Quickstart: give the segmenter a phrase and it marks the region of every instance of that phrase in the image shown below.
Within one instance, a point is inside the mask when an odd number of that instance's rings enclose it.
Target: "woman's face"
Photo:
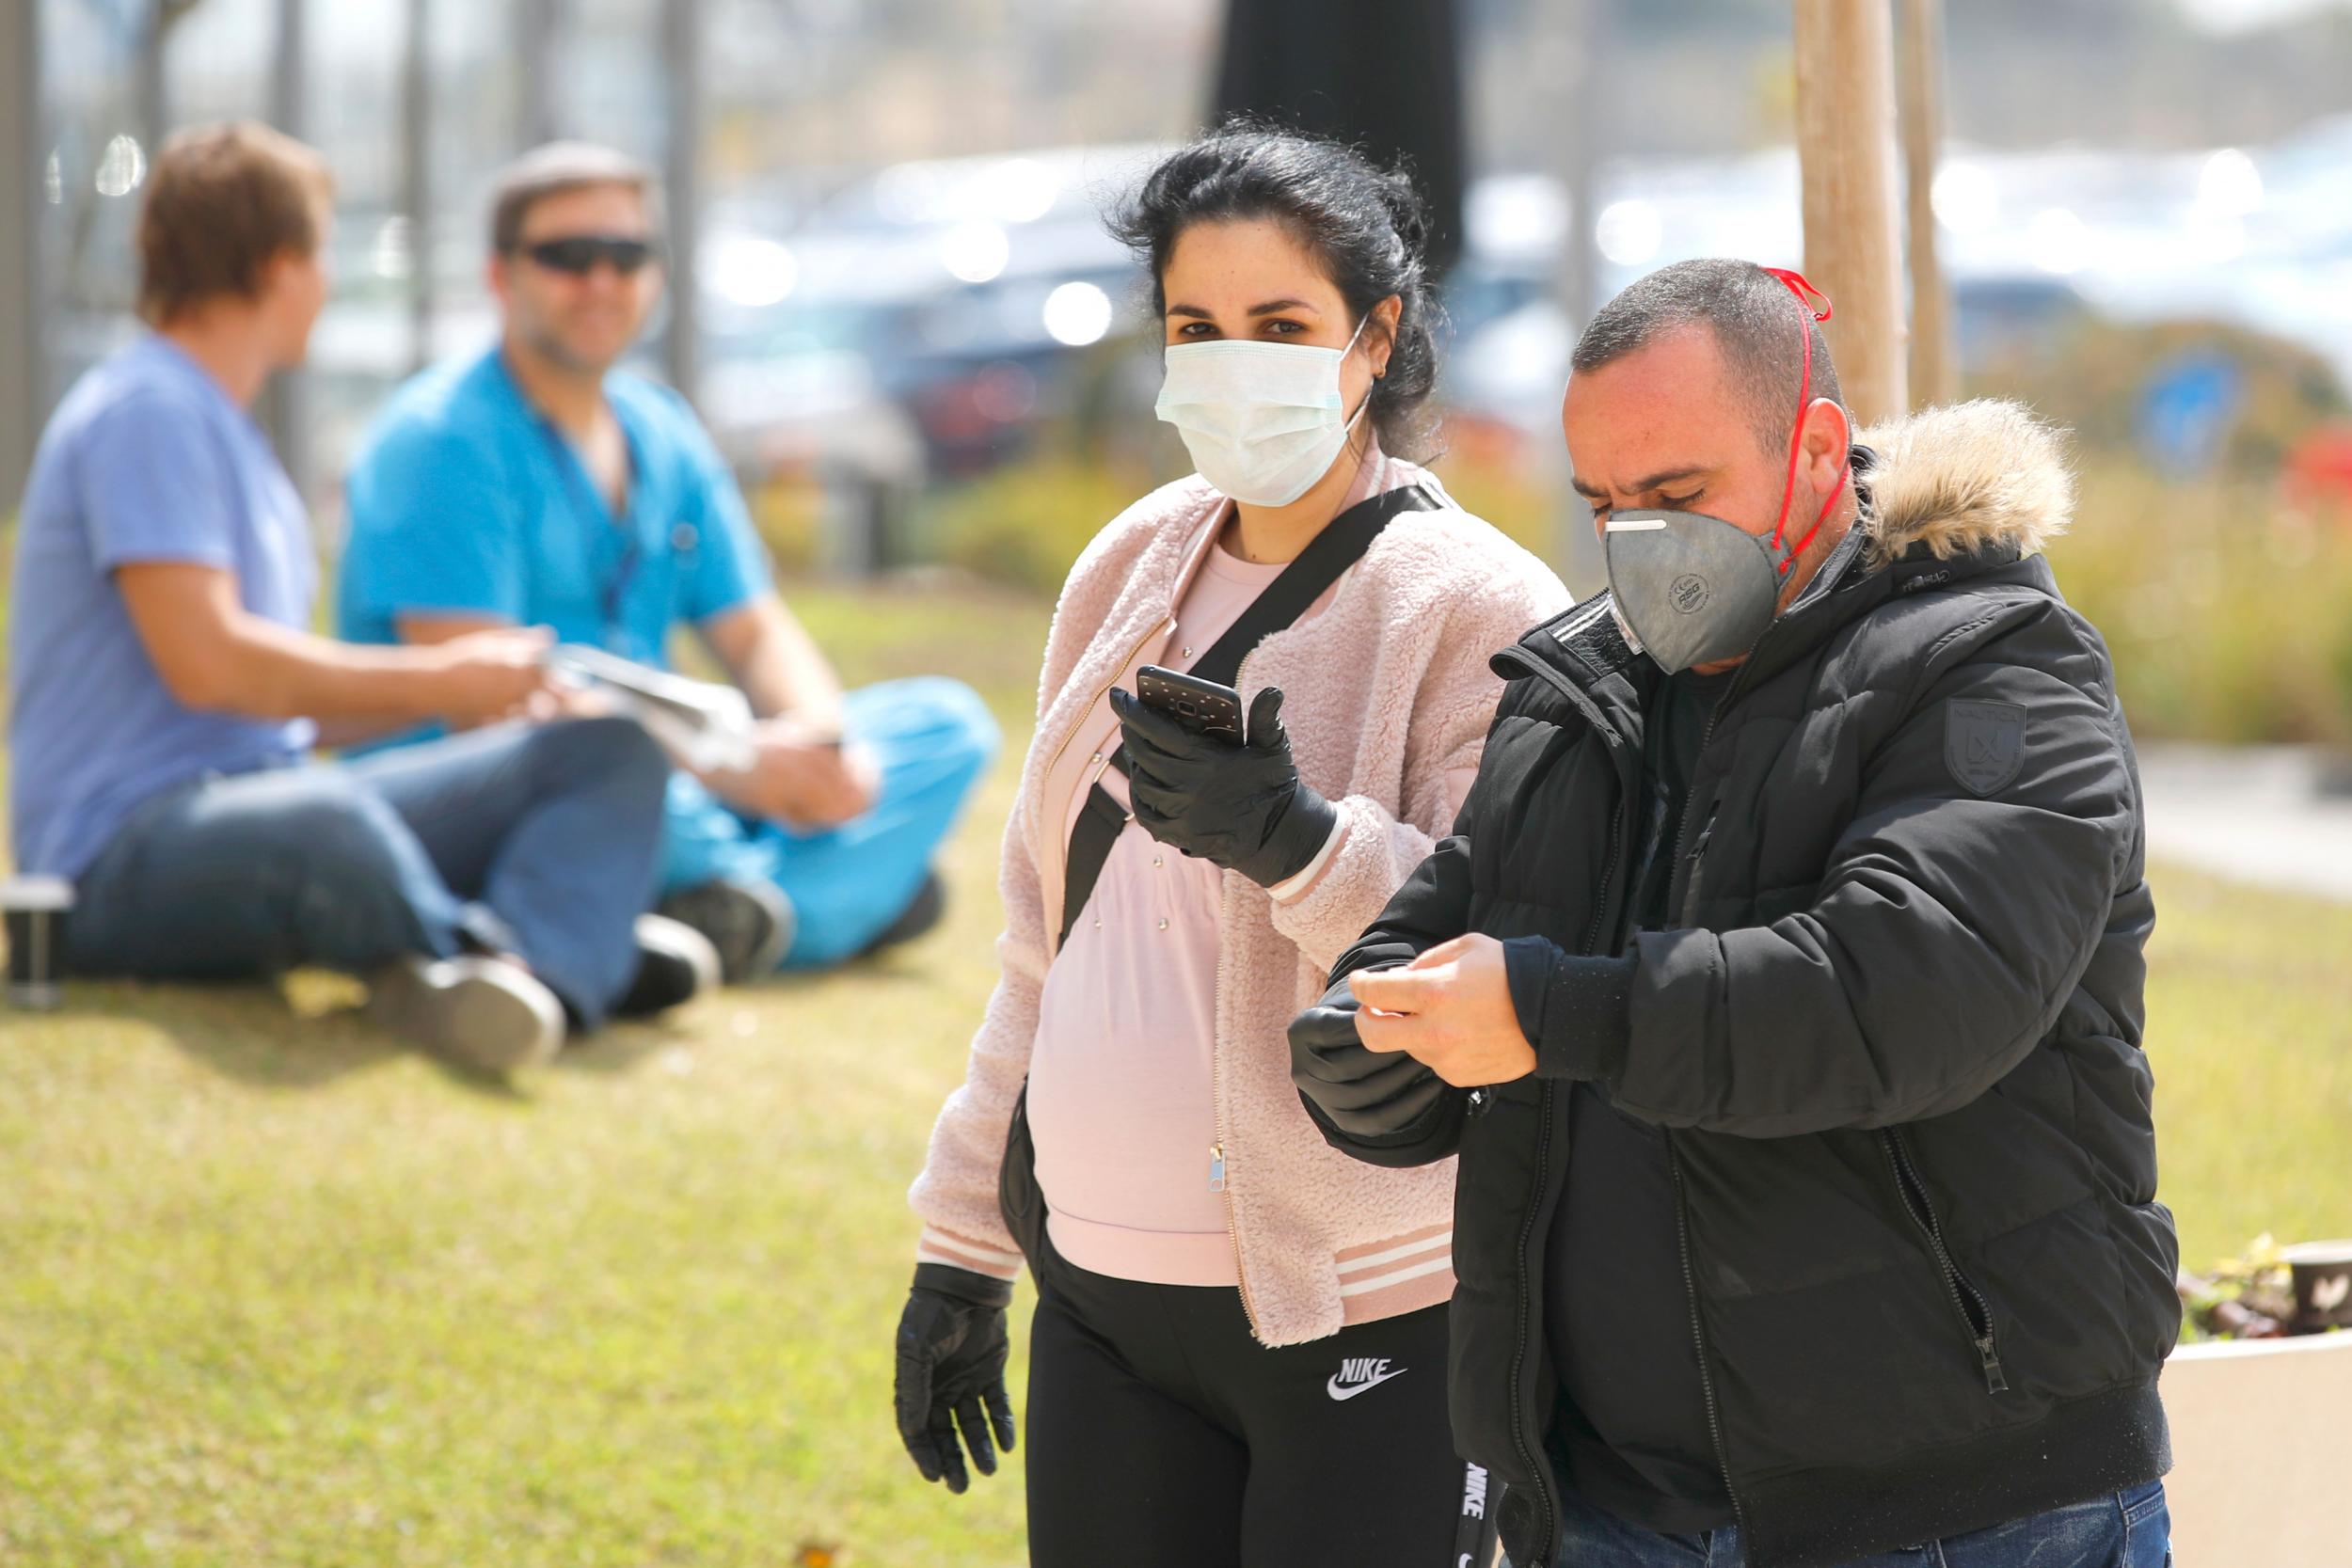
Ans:
[[[1197,222],[1179,233],[1162,274],[1166,345],[1225,340],[1269,341],[1335,349],[1347,347],[1359,325],[1335,284],[1327,277],[1314,254],[1285,227],[1270,218]],[[1402,301],[1392,296],[1375,306],[1361,337],[1341,368],[1343,404],[1352,412],[1366,395],[1375,373],[1385,370]]]

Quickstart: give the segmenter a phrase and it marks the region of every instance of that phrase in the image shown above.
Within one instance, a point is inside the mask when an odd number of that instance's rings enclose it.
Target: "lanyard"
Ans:
[[[621,558],[599,590],[600,628],[607,650],[617,654],[626,653],[627,632],[620,612],[629,586],[641,563],[644,549],[631,515],[634,507],[625,507],[616,523],[627,538]],[[573,447],[543,414],[533,408],[531,415],[548,446],[550,458],[562,475],[575,511],[593,520],[607,513],[604,504],[589,489],[580,458]],[[642,482],[633,441],[623,424],[622,432],[630,465],[630,499],[635,500],[635,485]]]

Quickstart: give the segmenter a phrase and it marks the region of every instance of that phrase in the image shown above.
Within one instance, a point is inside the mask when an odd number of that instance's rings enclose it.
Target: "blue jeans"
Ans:
[[[2169,1517],[2161,1481],[1987,1528],[1856,1560],[1843,1568],[2169,1568]],[[1557,1560],[1561,1568],[1744,1568],[1746,1559],[1735,1527],[1691,1535],[1661,1535],[1631,1526],[1569,1492],[1563,1497],[1565,1514]]]
[[[875,753],[882,776],[875,808],[837,829],[809,834],[737,812],[684,773],[671,780],[660,886],[665,894],[723,878],[774,882],[797,911],[797,933],[781,967],[803,970],[834,965],[860,953],[910,906],[930,873],[934,856],[999,742],[998,727],[977,694],[959,681],[925,676],[878,685],[849,693],[844,703],[847,738]]]
[[[362,974],[405,955],[452,956],[472,945],[514,952],[564,1002],[584,1027],[597,1025],[635,976],[634,918],[649,905],[657,864],[667,758],[633,720],[591,719],[534,726],[506,725],[339,764],[310,764],[193,781],[145,804],[78,879],[68,961],[77,973],[167,979],[245,980],[308,964]]]

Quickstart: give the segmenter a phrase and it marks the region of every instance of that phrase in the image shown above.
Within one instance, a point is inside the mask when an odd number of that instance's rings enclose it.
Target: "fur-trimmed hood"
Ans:
[[[2017,401],[1982,399],[1922,411],[1867,429],[1857,437],[1877,458],[1868,479],[1872,503],[1863,526],[1868,537],[1868,564],[1873,570],[1903,556],[1914,545],[1924,544],[1938,560],[2007,544],[2023,555],[2034,554],[2069,526],[2074,500],[2074,478],[2063,451],[2063,435]]]

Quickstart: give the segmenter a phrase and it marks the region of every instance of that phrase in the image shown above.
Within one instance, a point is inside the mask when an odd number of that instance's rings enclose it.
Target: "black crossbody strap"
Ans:
[[[1325,527],[1241,614],[1232,626],[1187,671],[1200,680],[1232,686],[1244,658],[1267,636],[1290,626],[1363,555],[1391,520],[1403,513],[1438,509],[1442,502],[1424,489],[1412,484],[1360,502]]]
[[[1232,686],[1246,657],[1265,637],[1291,626],[1363,555],[1387,524],[1404,512],[1439,510],[1445,503],[1420,485],[1408,485],[1362,501],[1326,526],[1241,614],[1231,628],[1191,666],[1189,673],[1203,680]],[[1073,829],[1065,862],[1063,913],[1057,951],[1068,942],[1128,816],[1117,800],[1098,783],[1092,787]],[[1126,773],[1124,751],[1114,747],[1108,764]]]

